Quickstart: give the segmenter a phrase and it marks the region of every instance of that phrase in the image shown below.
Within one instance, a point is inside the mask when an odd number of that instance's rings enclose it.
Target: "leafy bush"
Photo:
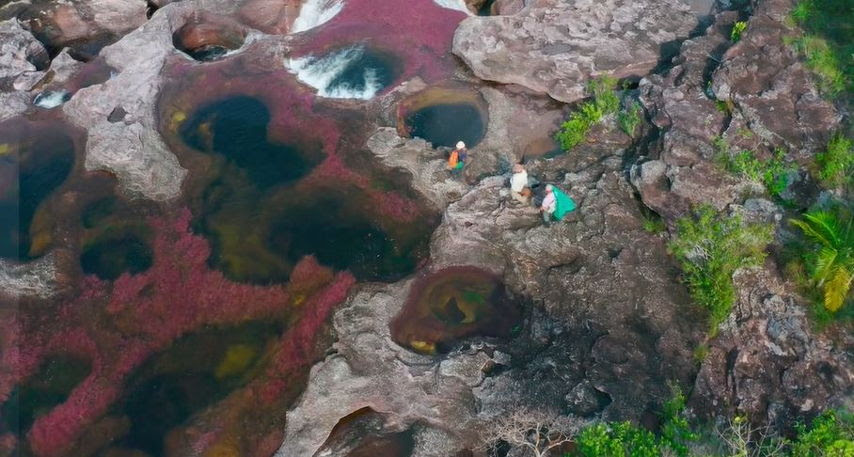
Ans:
[[[638,103],[633,100],[627,107],[618,113],[618,122],[622,131],[631,137],[633,137],[636,130],[641,121],[641,109]]]
[[[840,58],[831,46],[825,39],[812,35],[806,35],[789,41],[794,48],[806,58],[806,66],[815,73],[818,78],[818,86],[821,91],[831,96],[837,95],[845,90],[846,84],[846,78]]]
[[[854,7],[849,0],[801,0],[791,12],[791,19],[805,30],[804,36],[788,41],[801,53],[806,57],[807,65],[818,76],[820,89],[826,94],[834,96],[851,89],[854,81],[854,62],[851,58],[854,53],[854,42],[851,38],[851,25],[854,21]]]
[[[588,86],[588,90],[594,98],[582,104],[578,111],[571,113],[568,119],[561,126],[555,136],[556,140],[566,152],[584,141],[590,128],[601,120],[605,115],[612,114],[619,109],[619,99],[615,92],[617,80],[606,76],[591,81]]]
[[[737,43],[741,38],[742,33],[743,33],[747,26],[747,23],[744,21],[736,21],[733,25],[730,36],[732,42]]]
[[[729,172],[742,176],[755,182],[763,184],[770,195],[777,197],[788,187],[788,176],[798,169],[794,166],[785,162],[785,152],[779,148],[775,149],[771,158],[763,161],[757,158],[754,152],[745,150],[735,154],[731,154],[726,147],[722,148],[716,143],[719,149],[717,160]]]
[[[739,216],[728,216],[718,213],[710,207],[705,206],[698,209],[693,217],[686,217],[678,220],[676,237],[670,244],[670,249],[679,262],[684,273],[684,278],[695,301],[709,310],[713,334],[719,323],[726,319],[735,300],[735,290],[732,278],[733,273],[740,267],[760,265],[766,256],[764,250],[772,238],[772,231],[770,226],[762,224],[745,224]]]
[[[583,429],[576,439],[577,456],[582,457],[660,457],[660,450],[655,435],[647,430],[636,427],[629,422],[619,422],[615,423],[598,423]]]
[[[809,427],[802,424],[796,425],[797,435],[793,440],[783,439],[769,426],[756,426],[742,416],[734,417],[722,426],[715,426],[713,431],[696,423],[693,427],[684,417],[684,397],[677,392],[673,399],[665,405],[665,420],[660,437],[628,422],[601,422],[586,426],[574,438],[576,449],[573,454],[566,454],[566,457],[660,457],[666,456],[695,457],[851,457],[854,453],[854,417],[850,413],[826,411],[813,420]],[[703,448],[701,453],[691,452]]]
[[[616,78],[604,76],[593,80],[589,83],[588,88],[589,92],[593,95],[594,103],[603,113],[608,114],[615,113],[619,108],[619,99],[615,91],[618,82]]]
[[[816,162],[818,166],[818,177],[827,187],[835,187],[850,184],[854,178],[854,141],[841,134],[837,134],[833,136],[828,144],[826,151],[817,154],[816,158]]]
[[[807,285],[813,290],[819,293],[819,300],[827,311],[834,313],[842,307],[851,290],[851,285],[854,274],[854,219],[850,210],[840,205],[832,211],[812,211],[804,214],[803,218],[790,221],[802,231],[808,242],[800,256],[804,263],[809,276]]]
[[[664,222],[660,219],[649,217],[645,217],[643,221],[643,229],[649,233],[656,234],[664,232],[666,230],[666,226]]]
[[[673,397],[665,403],[663,409],[664,419],[661,431],[661,440],[662,446],[667,446],[679,457],[687,457],[689,454],[689,443],[697,439],[698,435],[691,428],[690,424],[684,414],[685,406],[685,396],[678,387],[672,387],[673,393]]]
[[[792,444],[791,455],[795,457],[849,457],[854,455],[854,418],[850,414],[838,413],[831,410],[825,412],[813,420],[810,428],[801,424],[797,427],[798,433],[798,439]]]

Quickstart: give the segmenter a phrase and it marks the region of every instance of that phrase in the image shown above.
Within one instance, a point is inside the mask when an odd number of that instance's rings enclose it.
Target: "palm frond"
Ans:
[[[813,280],[820,286],[827,280],[835,266],[838,258],[838,250],[828,247],[822,247],[817,256],[815,262],[815,268],[813,272]]]
[[[805,219],[809,220],[815,231],[823,233],[824,237],[832,247],[839,247],[840,243],[840,237],[841,231],[838,225],[836,214],[826,211],[817,211],[804,214]]]
[[[814,242],[819,244],[823,246],[830,246],[831,242],[825,235],[816,230],[810,222],[803,220],[793,219],[789,221],[803,232],[805,236]]]
[[[834,271],[832,278],[824,285],[824,306],[828,311],[835,312],[841,308],[850,289],[852,278],[851,272],[843,268],[839,268]]]

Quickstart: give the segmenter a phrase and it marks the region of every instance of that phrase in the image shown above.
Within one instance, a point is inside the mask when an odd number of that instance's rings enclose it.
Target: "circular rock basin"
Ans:
[[[370,99],[396,81],[401,73],[401,64],[393,55],[365,45],[354,45],[331,51],[322,56],[308,56],[288,60],[288,66],[302,82],[316,89],[321,97],[333,98]]]
[[[402,310],[393,320],[390,327],[393,340],[399,344],[425,354],[449,351],[457,341],[474,336],[509,337],[519,321],[521,316],[519,307],[496,275],[475,267],[458,266],[446,268],[419,278],[413,286]]]
[[[239,25],[229,23],[226,19],[209,17],[190,21],[178,29],[173,35],[173,46],[198,61],[213,61],[221,58],[230,51],[238,49],[242,46],[245,38],[245,32]]]
[[[485,102],[478,92],[460,85],[448,85],[429,88],[402,101],[398,108],[398,130],[403,136],[424,138],[435,146],[453,147],[461,139],[470,148],[478,144],[485,135],[488,122],[488,110]]]
[[[65,182],[74,167],[75,159],[74,141],[61,127],[47,124],[15,124],[0,127],[0,257],[19,259],[30,259],[41,253],[48,243],[51,233],[48,225],[49,215],[42,213],[42,217],[37,217],[42,203]]]
[[[398,432],[385,430],[386,417],[369,407],[364,407],[340,419],[330,433],[323,445],[315,455],[336,455],[348,457],[407,457],[411,455],[414,445],[414,435],[411,429]]]

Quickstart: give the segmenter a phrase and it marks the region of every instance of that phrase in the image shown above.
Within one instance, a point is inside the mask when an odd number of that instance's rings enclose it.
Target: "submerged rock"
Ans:
[[[453,49],[480,78],[496,82],[517,84],[564,102],[572,102],[585,97],[585,85],[591,77],[605,74],[621,78],[643,76],[676,50],[674,45],[687,37],[698,21],[686,4],[677,0],[655,0],[644,2],[621,0],[568,2],[556,0],[537,0],[514,16],[472,17],[465,19],[455,33]]]

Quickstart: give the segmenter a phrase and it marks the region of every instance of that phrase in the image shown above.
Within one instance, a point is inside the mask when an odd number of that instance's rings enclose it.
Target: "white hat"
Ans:
[[[462,149],[466,147],[465,143],[462,141],[458,141],[456,144],[456,148],[458,149]]]
[[[553,190],[553,186],[551,184],[547,184],[545,188],[547,192]]]

